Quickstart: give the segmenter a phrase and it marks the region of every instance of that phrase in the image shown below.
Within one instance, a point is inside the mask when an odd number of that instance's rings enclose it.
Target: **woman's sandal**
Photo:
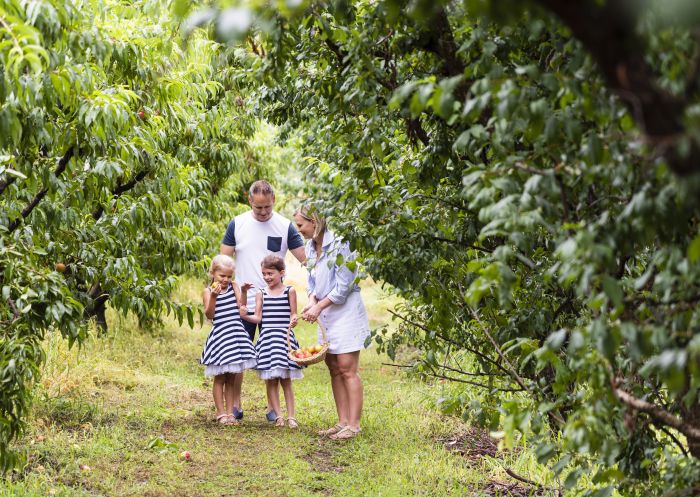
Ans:
[[[359,427],[356,431],[347,425],[340,430],[336,433],[329,436],[330,439],[335,440],[343,440],[353,438],[359,435],[361,431]]]
[[[285,422],[283,417],[281,416],[279,416],[275,421],[275,426],[278,427],[283,427],[285,426]]]
[[[288,417],[287,422],[288,427],[291,429],[297,429],[299,425],[297,421],[294,417]]]
[[[340,431],[345,428],[345,425],[342,425],[338,423],[338,424],[334,425],[333,427],[318,431],[318,434],[322,436],[329,436],[339,432]]]

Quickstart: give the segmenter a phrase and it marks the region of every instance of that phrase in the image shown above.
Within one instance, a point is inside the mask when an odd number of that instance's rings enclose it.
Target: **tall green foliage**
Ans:
[[[464,393],[442,401],[444,409],[493,428],[503,428],[510,442],[521,432],[536,444],[537,457],[560,475],[566,490],[580,489],[586,495],[609,495],[613,486],[630,495],[693,492],[700,477],[700,332],[700,255],[698,178],[677,179],[670,169],[686,175],[695,169],[698,96],[694,59],[699,51],[689,26],[670,26],[652,2],[648,10],[632,11],[610,2],[536,2],[562,17],[556,18],[546,10],[514,8],[518,2],[359,2],[303,3],[292,9],[255,11],[259,21],[246,42],[267,82],[258,95],[270,120],[305,137],[309,190],[337,229],[359,250],[370,273],[394,286],[407,302],[397,313],[398,333],[377,332],[373,339],[392,356],[403,343],[419,348],[423,357],[413,368],[421,374],[450,378],[465,385]],[[498,11],[499,24],[476,14]],[[596,488],[576,487],[584,473]]]
[[[41,342],[47,333],[60,333],[73,344],[83,340],[91,317],[103,328],[106,304],[122,313],[133,312],[146,325],[168,311],[193,324],[198,309],[170,300],[177,275],[194,269],[196,262],[215,250],[202,235],[202,218],[212,221],[227,219],[244,183],[257,176],[257,165],[248,161],[246,141],[256,126],[242,98],[247,84],[238,75],[239,55],[204,37],[194,37],[183,47],[167,1],[148,0],[136,2],[54,0],[37,2],[6,0],[0,2],[0,345],[0,468],[4,471],[18,461],[9,444],[20,433],[43,356]]]

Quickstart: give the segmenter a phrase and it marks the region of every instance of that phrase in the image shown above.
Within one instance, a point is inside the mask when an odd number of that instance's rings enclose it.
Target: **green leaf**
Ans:
[[[691,242],[688,247],[687,254],[688,259],[693,263],[699,262],[700,258],[700,235],[697,235]]]

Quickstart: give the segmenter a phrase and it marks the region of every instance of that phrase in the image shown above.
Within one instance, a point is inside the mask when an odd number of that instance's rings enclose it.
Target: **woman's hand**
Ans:
[[[311,323],[315,322],[318,318],[322,309],[318,305],[314,304],[310,308],[303,312],[302,317],[305,320]]]
[[[250,282],[244,282],[241,286],[241,290],[249,290],[249,289],[254,287],[254,284]]]
[[[290,317],[290,327],[295,328],[298,323],[298,318],[297,314],[292,314]]]
[[[311,296],[308,301],[307,303],[302,310],[302,315],[304,314],[312,307],[317,303],[315,297]],[[305,319],[303,316],[301,318]]]

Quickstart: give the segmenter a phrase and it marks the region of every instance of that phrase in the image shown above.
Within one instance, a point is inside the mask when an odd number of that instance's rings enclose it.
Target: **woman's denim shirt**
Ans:
[[[344,242],[327,229],[322,240],[322,254],[318,261],[313,239],[306,243],[307,267],[309,269],[308,294],[316,296],[317,302],[327,297],[335,304],[343,304],[351,292],[361,290],[355,282],[357,270],[352,271],[346,266],[347,262],[354,260],[355,254],[350,251],[349,244]],[[343,261],[339,266],[336,261],[338,255],[342,255]]]

